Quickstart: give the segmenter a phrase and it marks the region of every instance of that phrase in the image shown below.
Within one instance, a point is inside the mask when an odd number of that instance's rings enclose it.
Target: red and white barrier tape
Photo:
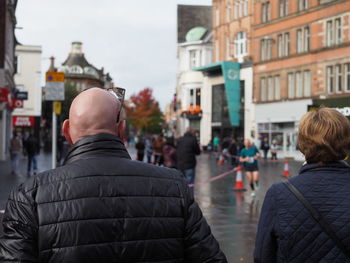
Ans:
[[[187,186],[192,187],[205,184],[210,183],[217,180],[222,178],[228,175],[229,174],[233,173],[237,171],[238,167],[235,168],[227,172],[220,174],[205,181],[196,183],[194,184],[190,184]]]

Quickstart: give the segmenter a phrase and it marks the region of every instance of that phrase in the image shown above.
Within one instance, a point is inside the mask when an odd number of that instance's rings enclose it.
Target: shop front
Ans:
[[[350,96],[346,96],[348,97],[344,97],[325,99],[313,100],[311,105],[307,106],[309,111],[317,108],[321,106],[323,106],[336,109],[337,110],[349,119],[350,119]]]

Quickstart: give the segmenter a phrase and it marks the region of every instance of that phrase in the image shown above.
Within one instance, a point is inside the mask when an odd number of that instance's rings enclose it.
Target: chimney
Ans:
[[[71,53],[72,54],[77,54],[81,55],[83,54],[82,49],[82,42],[72,42]]]
[[[48,72],[56,72],[56,70],[54,66],[55,60],[55,59],[52,55],[50,58],[51,63],[50,61],[50,66],[48,70]]]

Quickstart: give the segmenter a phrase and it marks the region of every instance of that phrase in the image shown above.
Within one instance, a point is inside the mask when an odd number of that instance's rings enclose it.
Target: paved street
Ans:
[[[261,174],[260,186],[256,198],[252,198],[249,190],[245,192],[235,192],[232,188],[234,184],[234,175],[230,174],[225,177],[211,183],[200,185],[195,187],[195,193],[196,199],[200,206],[223,250],[227,256],[230,263],[243,262],[253,262],[252,255],[259,213],[263,200],[266,191],[270,185],[283,179],[281,175],[283,171],[283,162],[279,161],[275,163],[260,161],[260,176]],[[21,158],[21,168],[20,175],[14,176],[10,174],[10,168],[8,163],[0,163],[0,210],[4,209],[5,205],[10,189],[26,179],[26,158]],[[207,154],[203,154],[198,157],[198,163],[196,173],[196,182],[202,182],[217,175],[230,170],[229,164],[218,166],[217,161],[214,155]],[[48,155],[42,155],[38,157],[39,165],[39,171],[49,169],[51,165],[51,157]],[[289,162],[290,171],[293,175],[297,174],[298,170],[301,165],[301,162]],[[129,149],[131,156],[135,159],[135,150]]]

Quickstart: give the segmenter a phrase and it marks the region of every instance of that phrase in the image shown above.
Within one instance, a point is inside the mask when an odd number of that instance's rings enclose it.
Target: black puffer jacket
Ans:
[[[185,170],[195,168],[196,164],[196,155],[200,155],[200,148],[196,137],[191,134],[191,133],[187,132],[184,136],[179,139],[177,143],[177,168],[180,170]]]
[[[164,262],[168,263],[183,262],[227,262],[199,209],[189,192],[182,175],[174,169],[162,168],[131,160],[121,141],[112,135],[100,134],[81,139],[69,151],[65,166],[41,173],[12,192],[7,205],[3,221],[4,235],[0,241],[0,262],[7,262],[118,262]]]

